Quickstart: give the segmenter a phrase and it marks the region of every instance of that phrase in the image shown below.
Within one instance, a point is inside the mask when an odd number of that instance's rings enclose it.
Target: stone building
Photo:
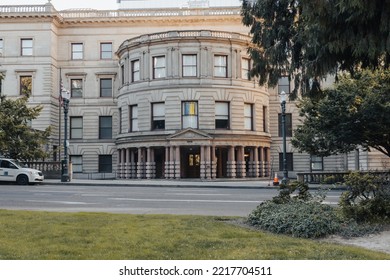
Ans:
[[[57,11],[50,2],[44,5],[0,6],[0,71],[4,77],[0,85],[0,93],[13,98],[19,97],[30,83],[30,105],[42,104],[44,108],[39,118],[31,123],[36,130],[51,126],[53,131],[48,149],[53,151],[53,161],[58,161],[63,153],[63,113],[58,100],[61,84],[71,92],[69,115],[69,153],[75,178],[98,178],[109,177],[146,179],[159,178],[177,179],[182,178],[268,178],[280,169],[282,146],[280,131],[280,105],[277,92],[291,90],[288,80],[282,77],[277,88],[271,89],[259,86],[256,80],[247,79],[251,63],[246,50],[250,44],[247,28],[241,24],[240,7],[184,7],[180,8],[131,10],[126,9],[107,11],[84,9]],[[288,173],[294,178],[297,172],[318,171],[338,171],[354,169],[381,169],[387,166],[388,159],[375,152],[357,151],[351,154],[323,158],[297,153],[287,142]],[[298,109],[290,101],[287,106],[288,141],[294,128],[298,123]]]

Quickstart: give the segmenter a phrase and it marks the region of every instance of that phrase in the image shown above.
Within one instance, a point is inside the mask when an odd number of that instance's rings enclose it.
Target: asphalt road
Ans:
[[[275,189],[263,189],[215,188],[205,187],[199,188],[193,187],[189,188],[145,186],[110,186],[108,182],[107,185],[92,186],[88,185],[52,185],[48,184],[31,186],[0,184],[0,209],[53,211],[64,212],[98,212],[144,214],[166,214],[226,216],[247,216],[260,202],[270,199],[278,193]],[[333,191],[328,194],[327,203],[336,204],[341,191]]]

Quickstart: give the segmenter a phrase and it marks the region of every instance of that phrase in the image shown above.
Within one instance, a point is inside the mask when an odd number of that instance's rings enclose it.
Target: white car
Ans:
[[[38,182],[42,182],[44,180],[44,176],[42,172],[38,170],[25,167],[25,166],[16,160],[10,159],[0,158],[0,181],[6,181],[15,182],[21,185],[33,184]]]

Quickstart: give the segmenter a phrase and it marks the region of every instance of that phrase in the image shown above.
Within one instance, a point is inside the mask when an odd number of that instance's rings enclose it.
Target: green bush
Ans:
[[[347,187],[347,191],[341,195],[339,204],[341,213],[345,219],[353,219],[359,222],[390,222],[390,189],[389,174],[361,173],[355,172],[346,176],[344,185]]]
[[[295,237],[314,238],[322,237],[336,232],[339,230],[340,224],[334,209],[327,205],[325,205],[315,201],[303,201],[298,199],[294,199],[282,204],[271,201],[267,201],[260,204],[248,217],[248,222],[252,225],[274,233],[291,235]]]

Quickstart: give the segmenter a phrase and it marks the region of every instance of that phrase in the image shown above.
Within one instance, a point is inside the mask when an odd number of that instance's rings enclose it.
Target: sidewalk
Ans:
[[[130,187],[140,186],[159,187],[184,187],[193,188],[195,187],[200,188],[204,187],[205,188],[278,188],[272,185],[272,180],[266,179],[262,179],[250,180],[246,179],[212,180],[188,179],[173,180],[167,179],[119,179],[100,180],[78,179],[73,179],[69,182],[63,182],[59,179],[45,179],[42,185],[48,184],[63,185],[90,185],[97,186]]]
[[[273,186],[273,181],[269,179],[241,179],[237,178],[235,179],[218,179],[212,180],[190,179],[116,179],[73,179],[69,182],[63,182],[59,179],[45,179],[42,185],[48,184],[57,185],[67,185],[98,186],[123,187],[138,187],[142,186],[155,187],[170,187],[193,188],[222,188],[257,189],[278,189],[278,186]],[[309,184],[309,188],[314,190],[321,188],[331,188],[335,190],[343,189],[342,188],[329,185],[313,184]]]

